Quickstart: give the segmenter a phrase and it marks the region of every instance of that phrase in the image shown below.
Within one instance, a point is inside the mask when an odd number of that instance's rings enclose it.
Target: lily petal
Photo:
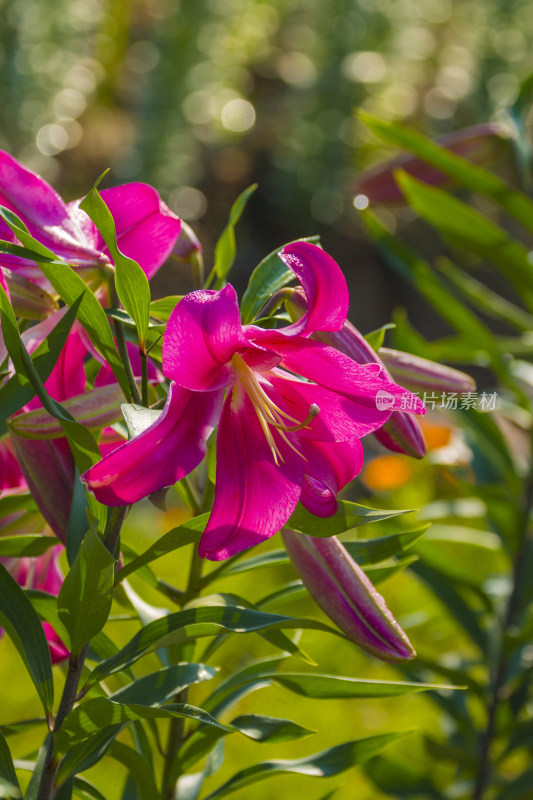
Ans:
[[[111,506],[131,504],[160,489],[171,485],[195,468],[205,455],[207,440],[216,424],[222,401],[223,394],[219,392],[193,393],[175,384],[171,384],[164,409],[159,418],[142,433],[119,447],[87,471],[81,477],[100,502]]]
[[[181,225],[180,220],[161,199],[157,191],[149,185],[136,182],[102,190],[100,194],[111,212],[115,223],[118,247],[123,254],[137,261],[149,279],[153,276],[169,256],[179,236]],[[97,249],[108,252],[103,240],[98,233]]]
[[[295,242],[285,247],[278,256],[292,270],[304,289],[307,302],[307,311],[299,320],[283,329],[284,335],[308,335],[317,330],[336,331],[340,329],[346,320],[349,304],[349,295],[345,277],[335,260],[319,247],[308,242]]]
[[[375,404],[371,405],[359,401],[357,397],[350,398],[316,384],[270,376],[271,382],[283,396],[289,412],[294,419],[305,420],[313,403],[321,410],[299,433],[301,440],[330,441],[354,441],[374,432],[382,426],[390,416],[390,412],[378,410]]]
[[[102,263],[102,258],[95,245],[95,234],[80,227],[78,220],[70,215],[68,208],[61,198],[50,185],[39,176],[23,166],[8,153],[0,150],[0,203],[16,213],[26,225],[32,235],[48,247],[61,258],[78,263]],[[15,242],[15,237],[5,223],[0,222],[0,237]],[[7,266],[33,263],[2,255],[2,264]]]
[[[280,530],[292,513],[300,495],[303,477],[302,470],[303,460],[281,438],[276,432],[272,434],[284,461],[276,464],[252,404],[245,393],[240,393],[235,396],[231,393],[226,400],[219,425],[217,444],[217,468],[215,502],[207,527],[200,542],[199,555],[214,560],[222,560],[262,542]],[[287,434],[295,442],[294,435]]]
[[[207,391],[228,386],[234,382],[234,372],[230,362],[233,355],[238,352],[242,354],[251,350],[262,351],[256,345],[250,344],[244,333],[240,320],[237,296],[233,287],[229,284],[219,291],[203,290],[190,293],[179,302],[169,318],[163,342],[163,372],[170,379],[189,389],[197,391]]]
[[[265,345],[282,356],[282,365],[302,376],[336,392],[343,394],[367,407],[382,408],[386,414],[383,423],[393,410],[404,410],[412,413],[425,414],[424,403],[415,395],[389,380],[383,367],[377,364],[358,364],[350,358],[337,350],[319,342],[301,337],[287,338],[280,336],[279,332],[273,332]],[[378,393],[385,393],[382,404]]]
[[[337,494],[346,484],[357,476],[362,468],[364,455],[361,443],[357,440],[350,442],[317,442],[301,438],[302,451],[307,460],[305,467],[305,474],[300,501],[310,513],[320,517],[329,517],[337,511]]]

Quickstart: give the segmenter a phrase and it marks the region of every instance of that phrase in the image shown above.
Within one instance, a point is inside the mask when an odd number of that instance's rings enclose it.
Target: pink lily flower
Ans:
[[[58,558],[63,548],[59,546],[50,549],[41,556],[33,558],[4,558],[0,559],[12,576],[20,586],[46,592],[55,596],[58,596],[63,580],[63,576],[58,564]],[[53,664],[57,663],[69,657],[69,651],[56,632],[49,623],[43,621],[43,626],[50,650],[51,659]]]
[[[100,267],[113,262],[105,244],[95,225],[79,207],[80,199],[66,204],[52,187],[39,176],[23,166],[8,153],[0,150],[0,204],[17,214],[26,225],[32,236],[46,246],[61,259],[80,268]],[[142,183],[132,183],[100,191],[101,195],[114,218],[119,248],[123,254],[136,260],[150,279],[170,255],[180,232],[180,220],[162,201],[154,188]],[[33,262],[13,256],[0,254],[0,264],[39,283],[44,282],[42,273]],[[0,220],[0,239],[16,243],[17,239],[6,224]]]
[[[304,241],[285,247],[280,256],[302,285],[307,299],[307,311],[297,322],[277,331],[241,325],[236,293],[231,284],[219,291],[194,291],[182,299],[170,317],[163,342],[163,373],[172,381],[165,408],[155,423],[83,474],[82,478],[100,501],[108,505],[130,504],[176,481],[198,466],[205,453],[207,440],[218,421],[216,495],[210,519],[200,543],[200,555],[215,560],[225,559],[270,537],[284,526],[299,501],[318,517],[335,513],[337,493],[359,473],[364,459],[360,439],[383,425],[406,393],[411,397],[410,408],[416,413],[425,413],[422,402],[388,379],[384,369],[378,364],[360,365],[341,352],[308,337],[317,330],[339,330],[345,322],[348,308],[348,289],[340,267],[321,249]],[[386,396],[386,408],[378,401]]]

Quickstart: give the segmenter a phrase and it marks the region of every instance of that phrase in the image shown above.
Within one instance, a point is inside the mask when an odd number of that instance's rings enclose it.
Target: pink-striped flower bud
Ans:
[[[13,309],[16,315],[25,319],[34,320],[40,320],[44,319],[58,309],[58,304],[52,296],[37,284],[33,282],[21,275],[8,269],[4,269],[5,277]]]
[[[401,169],[425,183],[435,186],[445,186],[454,182],[448,175],[409,153],[405,153],[370,168],[361,173],[354,187],[355,199],[361,197],[359,204],[354,200],[355,207],[362,208],[370,202],[383,205],[405,203],[405,199],[394,178],[395,171]],[[496,157],[509,138],[502,125],[495,123],[485,123],[457,131],[436,139],[437,143],[454,153],[467,159],[475,164],[482,164]]]
[[[123,395],[119,385],[115,383],[98,387],[63,401],[63,407],[72,414],[75,419],[89,429],[99,430],[122,419],[120,405],[123,399]],[[57,418],[52,416],[44,408],[40,407],[33,410],[13,417],[9,422],[9,427],[12,433],[20,437],[35,439],[54,439],[63,437],[63,431]]]
[[[371,654],[385,661],[404,661],[415,657],[415,652],[406,635],[394,618],[384,601],[363,571],[351,557],[345,547],[336,537],[324,538],[314,538],[284,528],[282,535],[288,554],[312,597],[324,612],[346,635],[349,639]]]
[[[61,541],[65,543],[72,500],[75,470],[73,457],[66,439],[39,440],[23,438],[13,434],[11,439],[20,468],[29,489],[41,513],[49,526]]]
[[[199,288],[203,285],[204,279],[204,274],[203,253],[201,243],[192,229],[187,223],[181,220],[181,229],[179,237],[173,248],[172,253],[178,260],[187,264],[191,267],[194,286]]]
[[[467,374],[459,370],[408,353],[387,348],[380,348],[379,356],[394,379],[413,391],[440,392],[452,392],[456,393],[474,391],[476,387],[475,381]]]

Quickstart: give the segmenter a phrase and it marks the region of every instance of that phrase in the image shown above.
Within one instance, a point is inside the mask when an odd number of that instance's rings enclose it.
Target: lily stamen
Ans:
[[[240,355],[237,353],[232,356],[232,363],[241,384],[251,401],[272,453],[274,460],[277,465],[284,460],[273,436],[270,426],[278,430],[284,442],[298,455],[305,460],[304,456],[285,434],[287,433],[296,432],[308,426],[311,421],[320,411],[319,405],[313,403],[310,407],[307,417],[301,422],[277,406],[266,393],[257,376]],[[295,423],[289,426],[287,422]]]

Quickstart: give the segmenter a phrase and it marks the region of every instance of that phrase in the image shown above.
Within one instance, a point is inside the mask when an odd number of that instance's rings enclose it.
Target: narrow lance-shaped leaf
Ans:
[[[104,240],[115,264],[115,283],[118,296],[124,308],[136,323],[140,347],[144,350],[149,321],[150,290],[148,280],[144,272],[137,262],[123,254],[119,249],[117,243],[115,224],[111,213],[97,189],[100,178],[80,204],[80,208],[87,213],[98,229]]]
[[[291,773],[321,778],[337,775],[356,765],[361,764],[381,752],[395,741],[407,735],[411,731],[403,731],[374,736],[349,742],[312,755],[304,758],[292,760],[275,760],[262,762],[242,770],[237,773],[225,783],[207,796],[204,800],[211,800],[216,797],[221,797],[244,787],[278,774]]]
[[[53,685],[52,670],[49,647],[40,619],[18,583],[13,579],[4,566],[0,564],[0,618],[1,626],[5,628],[22,658],[41,700],[46,714],[49,715],[53,707]]]
[[[331,627],[315,620],[289,617],[225,604],[223,605],[191,608],[166,616],[148,624],[140,631],[114,656],[98,664],[88,678],[87,686],[93,685],[108,675],[118,671],[131,664],[155,647],[165,646],[172,642],[202,636],[210,636],[219,633],[221,629],[239,633],[259,632],[264,630],[290,628],[288,629],[307,628],[342,635]]]
[[[112,602],[114,559],[91,527],[85,537],[70,571],[63,582],[58,599],[58,609],[59,617],[69,632],[72,651],[77,654],[86,643],[103,628],[108,618]]]
[[[294,274],[279,257],[279,253],[286,247],[294,241],[277,248],[265,257],[252,272],[245,292],[242,299],[240,308],[243,325],[251,323],[267,300],[277,291],[294,280]],[[312,236],[296,241],[304,241],[316,244],[320,243],[320,236]]]
[[[328,537],[339,534],[361,525],[384,520],[407,513],[411,510],[395,510],[370,508],[349,501],[339,500],[337,511],[331,517],[323,518],[316,517],[299,504],[287,523],[286,527],[314,537]]]
[[[228,222],[217,242],[215,248],[215,264],[213,270],[217,278],[217,285],[222,283],[229,272],[233,264],[236,252],[235,233],[235,227],[241,216],[250,197],[257,188],[257,184],[253,184],[242,192],[232,205]]]
[[[513,282],[526,302],[530,311],[533,307],[533,274],[526,247],[516,240],[511,238],[504,230],[464,202],[440,189],[421,183],[404,172],[398,171],[395,175],[397,181],[408,201],[420,216],[435,227],[453,244],[460,246],[472,253],[488,260]]]
[[[366,112],[359,112],[358,116],[378,137],[389,143],[408,150],[422,160],[445,173],[462,185],[476,192],[488,196],[524,225],[533,234],[533,203],[525,194],[514,189],[498,176],[458,155],[408,127],[380,119]]]
[[[6,419],[14,414],[30,401],[35,395],[35,391],[25,373],[22,362],[18,357],[18,337],[13,327],[14,318],[5,304],[10,302],[0,286],[0,300],[2,312],[2,317],[5,321],[3,327],[7,325],[9,344],[10,349],[14,351],[18,364],[17,371],[0,390],[0,420]],[[82,298],[81,296],[60,320],[44,340],[40,343],[31,356],[35,371],[43,383],[48,379],[57,361],[66,341],[78,311]]]
[[[0,796],[6,800],[21,800],[22,796],[9,748],[2,734],[0,732]]]

